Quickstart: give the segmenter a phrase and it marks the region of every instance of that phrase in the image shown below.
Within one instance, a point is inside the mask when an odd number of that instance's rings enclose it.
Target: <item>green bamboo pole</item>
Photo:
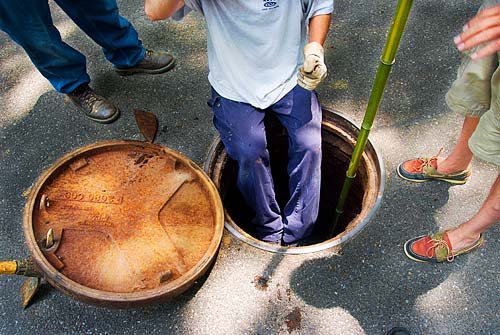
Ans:
[[[363,121],[354,150],[351,157],[349,166],[336,208],[334,220],[330,233],[332,237],[336,226],[344,210],[344,206],[361,160],[362,155],[368,140],[369,133],[372,127],[384,90],[392,66],[395,62],[395,56],[412,6],[413,0],[399,0],[394,17],[380,61]]]

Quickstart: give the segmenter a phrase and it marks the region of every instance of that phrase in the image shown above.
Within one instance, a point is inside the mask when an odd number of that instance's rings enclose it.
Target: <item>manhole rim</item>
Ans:
[[[340,234],[340,236],[323,242],[307,246],[299,247],[292,247],[278,246],[261,241],[248,234],[236,224],[224,207],[224,227],[235,237],[247,244],[262,250],[280,254],[305,254],[317,252],[340,246],[358,234],[375,216],[381,204],[385,189],[386,179],[385,163],[379,150],[369,138],[367,143],[372,147],[375,154],[375,161],[378,165],[380,170],[380,184],[373,205],[364,218],[352,229],[345,233]],[[203,169],[208,176],[212,178],[210,170],[212,166],[211,158],[214,157],[219,145],[221,144],[220,136],[216,135],[210,147],[204,163]],[[323,112],[331,113],[345,120],[353,126],[359,132],[361,127],[351,118],[340,112],[323,107]]]

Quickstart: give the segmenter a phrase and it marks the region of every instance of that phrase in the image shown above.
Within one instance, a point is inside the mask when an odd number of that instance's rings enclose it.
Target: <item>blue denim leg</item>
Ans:
[[[212,90],[212,98],[210,103],[214,113],[214,124],[219,133],[229,156],[238,162],[239,166],[237,184],[248,205],[252,208],[255,214],[254,222],[259,239],[269,242],[281,241],[283,225],[279,206],[275,198],[274,187],[270,169],[269,156],[266,146],[266,140],[263,120],[266,113],[248,104],[225,99]]]
[[[106,59],[115,65],[116,67],[123,68],[134,66],[144,57],[145,51],[136,31],[129,21],[119,15],[117,4],[116,0],[55,0],[56,2],[81,29],[98,44],[103,48]]]
[[[319,209],[321,178],[321,126],[322,114],[319,102],[315,93],[308,91],[298,85],[279,101],[271,107],[283,125],[288,130],[289,138],[288,167],[290,198],[284,209],[284,219],[283,242],[292,243],[307,237],[312,232],[313,226],[317,218]]]
[[[45,78],[47,78],[56,90],[63,93],[69,93],[79,86],[87,83],[91,80],[86,72],[86,61],[83,55],[62,41],[59,33],[53,24],[47,0],[1,0],[0,5],[0,28],[4,31],[17,43],[24,49],[35,66]]]
[[[59,33],[53,24],[47,0],[1,0],[0,5],[0,28],[8,34],[17,43],[21,45],[42,75],[47,78],[56,90],[62,93],[69,93],[79,86],[87,83],[91,80],[86,72],[86,61],[83,55],[62,41]],[[62,9],[73,19],[78,26],[103,48],[106,58],[118,67],[128,67],[136,65],[144,56],[145,50],[138,38],[137,33],[130,23],[119,15],[116,0],[56,0]]]

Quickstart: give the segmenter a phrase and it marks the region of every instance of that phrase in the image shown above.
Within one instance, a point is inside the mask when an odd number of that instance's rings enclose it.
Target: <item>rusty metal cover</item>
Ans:
[[[58,161],[39,178],[28,199],[24,214],[24,230],[27,243],[34,260],[51,284],[80,300],[93,303],[119,307],[128,307],[172,297],[184,291],[207,270],[214,259],[221,240],[224,222],[222,205],[216,189],[205,173],[191,161],[173,150],[151,143],[128,141],[110,141],[91,145],[72,152]]]

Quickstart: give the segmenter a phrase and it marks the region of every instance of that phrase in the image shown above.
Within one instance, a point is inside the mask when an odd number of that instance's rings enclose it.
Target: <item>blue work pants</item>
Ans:
[[[239,166],[237,181],[238,187],[247,203],[255,213],[254,222],[258,236],[261,240],[273,243],[280,241],[287,243],[294,243],[308,236],[311,232],[319,211],[321,163],[321,122],[322,114],[320,105],[315,93],[297,86],[280,100],[265,110],[256,108],[246,103],[238,102],[224,98],[212,89],[212,98],[210,102],[214,113],[214,124],[220,135],[229,156],[237,161]],[[264,123],[264,117],[267,112],[275,113],[281,123],[289,132],[288,166],[290,198],[282,211],[276,200],[267,147]]]

